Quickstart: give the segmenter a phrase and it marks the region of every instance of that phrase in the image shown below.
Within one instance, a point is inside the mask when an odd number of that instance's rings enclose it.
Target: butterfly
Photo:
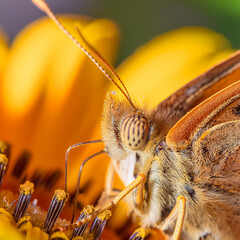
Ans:
[[[174,239],[239,239],[240,231],[240,173],[240,50],[227,59],[193,80],[160,103],[155,109],[144,108],[135,105],[130,96],[127,89],[115,71],[87,42],[78,29],[80,36],[85,46],[73,39],[76,43],[108,78],[118,87],[125,97],[125,100],[119,100],[112,94],[108,94],[104,105],[102,127],[102,135],[105,146],[104,150],[111,158],[114,169],[127,187],[112,200],[87,218],[72,225],[72,227],[77,227],[98,214],[110,209],[126,196],[130,207],[135,214],[140,217],[142,226],[162,229]],[[52,18],[69,36],[73,38],[60,24],[44,2],[35,0],[34,2]],[[137,230],[131,239],[144,239],[135,237],[141,234],[141,230]],[[107,183],[108,190],[111,185],[111,181]]]

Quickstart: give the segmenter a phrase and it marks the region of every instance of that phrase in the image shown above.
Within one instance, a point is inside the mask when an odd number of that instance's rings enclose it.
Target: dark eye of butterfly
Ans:
[[[123,121],[121,125],[121,129],[120,134],[122,142],[123,145],[127,148],[131,150],[140,150],[144,148],[148,141],[148,137],[150,128],[149,123],[146,117],[141,114],[135,114],[131,115],[128,115]]]
[[[166,145],[165,141],[161,140],[156,147],[156,153],[157,155],[161,152],[160,151],[165,149]]]

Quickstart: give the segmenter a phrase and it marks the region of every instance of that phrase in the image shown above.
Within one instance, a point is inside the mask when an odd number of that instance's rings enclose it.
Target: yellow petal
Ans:
[[[34,151],[39,160],[45,158],[57,160],[49,162],[49,167],[59,165],[59,159],[63,161],[66,149],[72,144],[77,142],[89,140],[91,134],[97,121],[99,121],[101,111],[101,107],[106,91],[106,86],[109,82],[94,64],[72,43],[70,47],[75,51],[64,50],[64,54],[58,55],[59,51],[52,62],[53,64],[49,72],[50,73],[46,94],[45,101],[41,115],[39,117],[39,124],[35,135],[34,146]],[[116,47],[118,35],[115,24],[107,20],[96,20],[84,28],[82,32],[85,36],[85,30],[89,41],[93,46],[97,46],[97,50],[102,53],[108,60],[112,61],[116,52]],[[71,57],[67,57],[70,53],[75,55],[75,59],[71,61]],[[51,144],[44,144],[46,137]],[[109,31],[106,35],[106,28]],[[70,162],[75,162],[72,158]],[[66,58],[69,62],[66,64]]]
[[[67,95],[73,82],[72,76],[76,77],[80,66],[83,65],[81,59],[84,55],[81,50],[77,48],[69,38],[53,23],[49,19],[45,19],[34,22],[21,32],[14,42],[11,51],[10,62],[6,71],[2,92],[3,94],[3,104],[10,114],[15,116],[23,115],[33,107],[41,96],[43,89],[49,87],[48,91],[54,90],[51,94],[53,100],[61,95]],[[74,26],[77,21],[82,28],[83,35],[86,32],[89,42],[93,44],[100,44],[97,48],[107,59],[112,60],[115,53],[118,35],[118,32],[115,25],[110,20],[91,20],[87,18],[65,17],[60,19],[64,24],[69,29],[74,33]],[[61,78],[56,79],[57,76]]]
[[[22,234],[17,230],[16,226],[14,226],[10,223],[8,219],[3,216],[3,214],[1,214],[0,219],[0,239],[3,240],[8,240],[12,239],[17,240],[24,240],[24,238]]]
[[[48,19],[43,19],[32,24],[22,31],[13,44],[11,51],[10,62],[6,71],[1,92],[1,110],[5,119],[1,119],[1,138],[3,138],[14,146],[13,159],[22,150],[27,149],[32,153],[31,170],[42,169],[60,169],[63,173],[65,152],[68,147],[76,142],[89,140],[90,136],[94,129],[95,124],[99,121],[102,103],[104,98],[108,81],[100,71],[66,35],[59,30],[57,26]],[[62,17],[61,20],[68,29],[76,35],[75,26],[76,20],[81,27],[81,30],[91,44],[107,59],[112,62],[115,57],[118,43],[119,33],[118,29],[112,21],[104,19],[93,20],[86,18]],[[71,162],[76,162],[79,158],[75,159],[71,158]],[[75,188],[76,175],[73,175]],[[78,169],[78,165],[73,168]]]
[[[154,106],[195,77],[206,70],[221,59],[227,56],[233,51],[229,42],[221,35],[213,31],[199,27],[186,27],[166,33],[157,37],[139,49],[118,68],[119,73],[128,88],[133,99],[140,102],[140,104],[146,103],[149,106]]]

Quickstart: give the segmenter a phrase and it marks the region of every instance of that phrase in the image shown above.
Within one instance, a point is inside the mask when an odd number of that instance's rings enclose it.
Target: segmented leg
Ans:
[[[102,206],[107,202],[111,200],[115,197],[120,193],[120,190],[113,189],[113,182],[115,174],[115,170],[113,165],[112,162],[113,161],[110,161],[107,172],[105,180],[105,184],[104,191],[103,191],[99,200],[96,207],[97,208]]]
[[[179,240],[181,234],[184,221],[184,218],[186,210],[186,198],[183,196],[179,196],[177,199],[177,201],[173,209],[169,215],[161,225],[163,226],[171,224],[176,218],[177,216],[177,221],[175,227],[172,237],[172,240]]]
[[[146,175],[141,173],[140,173],[136,179],[132,182],[123,190],[114,198],[108,203],[102,207],[98,210],[97,209],[96,213],[100,213],[106,210],[110,210],[111,209],[115,206],[129,193],[139,185],[146,181]]]
[[[64,231],[72,229],[77,228],[82,225],[94,218],[100,214],[106,211],[106,210],[110,210],[115,206],[128,194],[139,185],[144,183],[146,180],[146,175],[142,173],[141,172],[133,182],[132,182],[124,189],[114,198],[109,202],[95,212],[89,216],[70,225],[66,227],[61,228],[62,231]]]
[[[137,186],[136,191],[137,189],[136,196],[136,203],[135,207],[139,209],[141,212],[143,209],[143,202],[145,193],[145,189],[144,187],[146,180],[147,179]],[[151,165],[154,160],[155,162],[155,158],[150,158],[146,160],[143,167],[141,171],[141,173],[146,175],[146,177],[149,171],[150,168],[151,170]]]
[[[136,206],[135,204],[136,208],[138,208],[141,212],[143,209],[143,202],[145,190],[144,187],[145,182],[143,182],[143,183],[139,185],[136,189],[137,189],[136,198]]]

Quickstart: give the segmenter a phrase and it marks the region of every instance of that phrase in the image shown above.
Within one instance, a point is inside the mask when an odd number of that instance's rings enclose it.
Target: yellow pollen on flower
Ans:
[[[53,198],[55,197],[58,201],[63,201],[63,200],[67,201],[69,197],[69,194],[64,191],[65,190],[58,189],[56,190],[55,190]]]
[[[34,191],[34,184],[29,181],[26,181],[24,184],[20,185],[19,189],[20,193],[20,194],[29,195],[27,194],[32,194]]]
[[[140,237],[143,239],[148,235],[148,231],[147,230],[143,228],[140,228],[136,230],[133,234],[133,235],[136,234],[135,238],[133,239]]]
[[[98,215],[98,219],[103,221],[104,220],[108,220],[110,218],[112,214],[110,210],[107,210],[102,213]]]
[[[88,206],[85,206],[81,212],[82,213],[86,214],[84,215],[89,215],[95,212],[95,208],[91,205],[86,205]]]
[[[0,153],[0,163],[2,163],[6,165],[7,165],[8,161],[8,159],[5,154]],[[5,166],[4,171],[6,167],[7,166]]]

